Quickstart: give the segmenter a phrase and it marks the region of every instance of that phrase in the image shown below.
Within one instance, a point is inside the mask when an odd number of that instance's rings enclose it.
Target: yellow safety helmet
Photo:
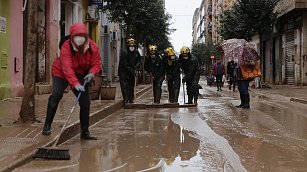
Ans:
[[[136,40],[132,38],[131,38],[127,40],[127,45],[130,46],[135,46],[136,44]]]
[[[184,47],[181,48],[180,51],[181,54],[186,54],[190,53],[190,49],[189,48],[184,46]]]
[[[157,51],[157,46],[155,45],[149,45],[149,52],[155,51],[156,53]]]
[[[174,56],[175,54],[175,52],[173,48],[169,47],[164,50],[166,51],[164,51],[166,56]]]

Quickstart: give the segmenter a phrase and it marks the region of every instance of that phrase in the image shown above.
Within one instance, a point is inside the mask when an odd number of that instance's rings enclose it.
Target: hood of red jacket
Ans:
[[[70,30],[70,35],[73,36],[79,34],[83,34],[87,36],[88,36],[87,28],[86,28],[85,24],[81,23],[73,23],[75,24],[71,25]]]

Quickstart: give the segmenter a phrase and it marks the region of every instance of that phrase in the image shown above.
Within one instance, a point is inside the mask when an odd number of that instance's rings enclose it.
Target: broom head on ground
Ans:
[[[56,146],[59,140],[61,135],[62,135],[67,124],[72,115],[77,103],[78,103],[79,100],[81,95],[81,91],[80,91],[70,112],[70,113],[67,118],[65,123],[62,128],[57,138],[52,147],[44,147],[38,148],[38,149],[33,157],[33,159],[40,158],[40,159],[57,160],[69,160],[70,158],[69,149],[57,148]],[[86,82],[84,82],[83,86],[85,86]]]
[[[33,155],[33,159],[40,159],[57,160],[70,160],[70,158],[69,149],[62,148],[48,147],[40,147],[42,148],[38,148],[34,156]]]

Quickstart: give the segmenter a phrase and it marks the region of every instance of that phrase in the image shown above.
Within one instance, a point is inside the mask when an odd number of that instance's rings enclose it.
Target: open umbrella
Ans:
[[[229,39],[227,40],[226,40],[220,45],[223,50],[224,53],[224,57],[229,59],[230,60],[238,61],[238,64],[241,65],[253,65],[261,58],[255,49],[254,45],[248,42],[244,39]]]

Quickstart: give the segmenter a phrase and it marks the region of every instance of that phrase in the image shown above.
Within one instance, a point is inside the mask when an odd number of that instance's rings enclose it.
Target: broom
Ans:
[[[185,97],[185,89],[184,84],[186,83],[183,83],[183,92],[184,104],[186,104]]]
[[[56,160],[69,160],[70,158],[69,149],[65,148],[56,148],[56,146],[60,138],[63,133],[66,126],[69,120],[70,119],[75,108],[77,103],[78,103],[82,92],[80,91],[74,103],[69,115],[66,120],[66,121],[57,137],[55,142],[52,147],[44,147],[38,148],[38,149],[33,157],[33,159],[38,158],[42,159],[46,159],[51,160],[51,159]],[[86,80],[83,85],[84,87],[86,84]]]

